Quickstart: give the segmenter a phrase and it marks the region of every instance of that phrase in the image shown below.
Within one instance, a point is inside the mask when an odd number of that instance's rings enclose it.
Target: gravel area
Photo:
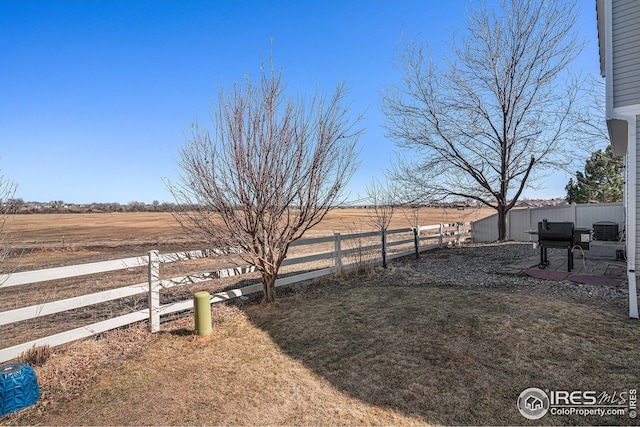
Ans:
[[[540,254],[529,243],[507,242],[486,244],[466,244],[460,247],[451,247],[431,250],[423,253],[418,261],[411,256],[389,262],[389,268],[385,270],[378,266],[371,268],[366,276],[352,274],[347,277],[346,282],[356,286],[368,285],[373,286],[423,286],[456,287],[463,289],[515,293],[522,293],[528,295],[539,295],[546,298],[555,298],[576,303],[608,307],[623,314],[628,312],[628,286],[625,280],[616,286],[583,284],[573,282],[568,280],[556,281],[534,278],[512,268],[512,264]],[[314,284],[302,285],[310,292],[325,292],[328,290],[313,290]],[[345,286],[345,280],[334,281],[335,286]]]

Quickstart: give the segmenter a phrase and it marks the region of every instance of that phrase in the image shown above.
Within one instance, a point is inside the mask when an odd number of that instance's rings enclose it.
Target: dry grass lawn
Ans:
[[[515,405],[519,393],[529,387],[566,390],[614,390],[637,387],[640,376],[640,328],[614,308],[598,302],[560,300],[539,291],[499,285],[483,289],[445,285],[406,285],[401,274],[411,271],[412,260],[400,260],[393,273],[377,269],[373,275],[321,280],[279,293],[279,302],[274,306],[217,307],[213,309],[214,334],[206,340],[192,336],[192,319],[184,318],[167,325],[163,333],[150,336],[140,327],[105,335],[106,339],[81,342],[59,352],[37,370],[44,396],[35,406],[0,420],[0,424],[98,425],[309,425],[518,424],[628,424],[634,420],[624,417],[594,418],[548,416],[536,422],[521,417]]]

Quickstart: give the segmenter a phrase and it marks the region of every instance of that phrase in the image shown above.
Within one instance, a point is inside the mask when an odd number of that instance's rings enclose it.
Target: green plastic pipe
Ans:
[[[211,334],[212,330],[211,316],[210,295],[207,291],[202,291],[194,294],[194,309],[195,331],[196,335],[201,336],[207,336]]]

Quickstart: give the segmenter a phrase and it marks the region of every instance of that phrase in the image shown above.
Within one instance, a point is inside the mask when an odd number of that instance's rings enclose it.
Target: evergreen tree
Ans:
[[[566,200],[570,203],[585,203],[596,202],[605,203],[618,202],[622,201],[623,195],[623,176],[624,166],[622,157],[614,157],[609,144],[604,151],[600,149],[592,154],[590,158],[586,160],[584,172],[577,171],[575,178],[571,178],[565,188],[567,192]]]

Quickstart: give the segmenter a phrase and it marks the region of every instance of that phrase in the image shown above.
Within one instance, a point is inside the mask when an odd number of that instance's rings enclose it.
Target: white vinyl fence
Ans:
[[[577,228],[585,228],[592,229],[594,223],[602,221],[611,221],[617,223],[619,230],[624,230],[624,208],[622,203],[582,204],[574,204],[549,207],[530,208],[520,208],[512,209],[507,215],[507,230],[509,238],[518,241],[526,242],[532,240],[537,241],[536,237],[526,231],[537,231],[537,224],[544,219],[556,222],[566,221],[573,222]],[[498,224],[497,215],[492,215],[472,223],[472,234],[474,242],[490,242],[498,240]]]
[[[220,251],[203,250],[167,254],[161,254],[157,251],[150,251],[147,255],[123,259],[0,275],[0,289],[4,288],[146,266],[148,267],[148,281],[119,288],[11,310],[0,312],[0,326],[103,303],[140,294],[148,294],[148,307],[143,309],[63,332],[0,349],[0,362],[11,360],[35,346],[57,346],[147,319],[151,333],[160,331],[160,316],[194,309],[192,299],[160,305],[160,293],[163,289],[255,272],[255,267],[249,266],[225,269],[217,271],[167,279],[161,279],[160,265],[164,264],[207,257]],[[278,279],[275,286],[282,286],[327,275],[356,267],[358,263],[344,264],[356,252],[378,250],[382,247],[381,243],[362,247],[342,243],[359,239],[372,238],[382,241],[380,232],[369,232],[302,239],[292,243],[292,247],[333,243],[333,251],[285,259],[283,266],[333,259],[333,267],[320,269]],[[460,244],[470,233],[470,222],[424,226],[417,229],[410,228],[386,231],[386,248],[398,247],[386,254],[386,260],[413,254],[417,255],[422,251],[454,243]],[[262,291],[262,283],[252,285],[215,294],[210,297],[213,304]],[[380,261],[379,257],[370,261]]]

